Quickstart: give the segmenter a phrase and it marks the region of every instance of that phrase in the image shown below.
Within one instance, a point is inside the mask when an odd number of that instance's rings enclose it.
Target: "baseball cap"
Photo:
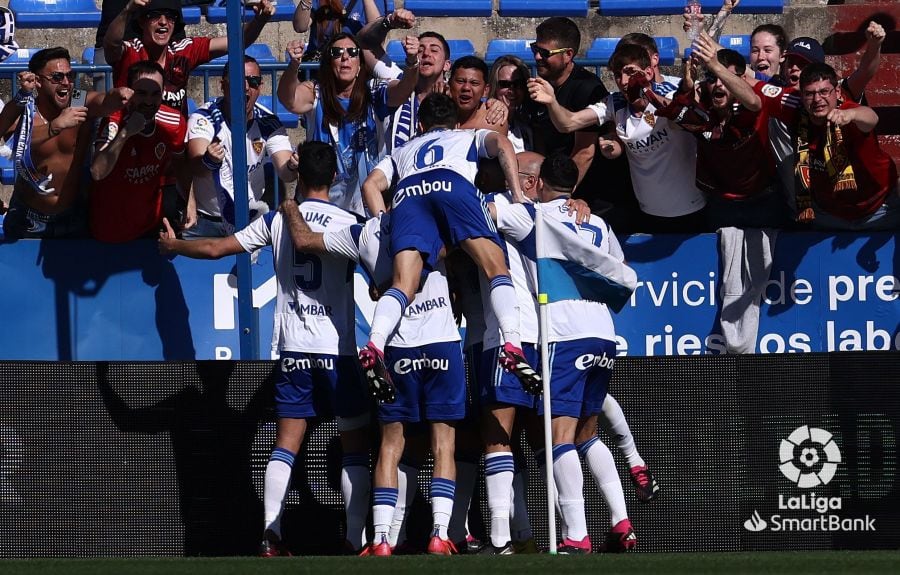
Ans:
[[[800,37],[791,41],[786,51],[785,56],[796,56],[801,58],[810,63],[825,63],[825,54],[824,50],[819,42],[813,38],[809,37]]]

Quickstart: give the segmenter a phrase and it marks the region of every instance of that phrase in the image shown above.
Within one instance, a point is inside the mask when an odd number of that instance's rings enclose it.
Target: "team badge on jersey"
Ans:
[[[644,120],[651,128],[655,126],[656,119],[654,113],[652,112],[646,111],[643,115]]]
[[[166,149],[166,145],[164,143],[160,142],[155,147],[154,152],[157,158],[157,159],[161,159],[165,153]]]
[[[264,146],[264,141],[260,139],[252,141],[252,145],[253,149],[256,155],[258,156],[262,153]]]
[[[774,98],[778,96],[782,92],[782,88],[778,86],[771,84],[765,84],[761,90],[762,94],[768,97]]]

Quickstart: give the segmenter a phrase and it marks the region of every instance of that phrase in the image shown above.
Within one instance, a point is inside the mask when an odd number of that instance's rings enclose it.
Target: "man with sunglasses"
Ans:
[[[224,237],[232,234],[235,223],[235,196],[233,184],[232,143],[228,68],[226,63],[221,81],[222,97],[205,104],[191,115],[188,122],[188,157],[194,177],[194,189],[195,207],[197,225],[186,230],[182,236],[186,239],[205,237]],[[263,80],[258,63],[254,58],[244,55],[244,77],[247,165],[251,219],[261,216],[269,210],[263,198],[266,188],[264,165],[270,161],[282,183],[297,180],[297,163],[290,140],[284,127],[273,113],[257,103]]]
[[[160,64],[165,72],[164,104],[181,111],[187,117],[186,100],[186,88],[191,71],[198,66],[227,53],[228,45],[228,36],[208,37],[184,37],[184,22],[182,17],[180,0],[129,0],[123,11],[110,24],[103,41],[106,61],[113,67],[114,85],[124,87],[129,66],[138,60],[152,60]],[[264,26],[274,13],[275,9],[271,0],[262,0],[251,5],[256,16],[243,25],[243,38],[245,47],[256,41]],[[137,28],[137,39],[124,41],[126,29],[129,25]]]
[[[16,176],[9,212],[3,222],[5,235],[12,238],[84,237],[86,233],[85,199],[80,192],[84,188],[82,179],[84,166],[91,141],[91,120],[109,115],[124,106],[133,92],[125,87],[115,89],[106,94],[95,92],[84,93],[75,88],[76,73],[72,71],[69,51],[60,46],[37,51],[29,61],[29,73],[23,76],[19,92],[0,113],[0,133],[5,133],[18,122],[12,144]]]

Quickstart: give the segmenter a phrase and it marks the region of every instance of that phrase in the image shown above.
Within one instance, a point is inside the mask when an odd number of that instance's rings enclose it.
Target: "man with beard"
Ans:
[[[141,237],[155,235],[162,221],[162,185],[175,157],[183,154],[186,125],[184,118],[175,109],[162,105],[163,70],[156,62],[140,61],[129,67],[127,82],[133,93],[127,108],[117,112],[105,120],[101,127],[91,171],[94,182],[90,199],[90,220],[92,236],[96,239],[109,242],[125,242]]]
[[[609,64],[620,91],[577,112],[568,111],[554,96],[554,90],[550,83],[541,78],[529,80],[529,91],[532,99],[547,106],[554,126],[562,133],[568,133],[591,126],[613,123],[617,137],[624,145],[635,193],[643,213],[643,231],[654,233],[697,233],[705,230],[704,196],[696,186],[696,147],[692,136],[670,125],[666,118],[658,116],[656,107],[652,102],[658,100],[651,88],[652,69],[649,55],[643,47],[635,45],[624,45],[613,54]]]
[[[789,220],[785,199],[774,189],[774,164],[768,145],[768,115],[763,111],[754,112],[740,105],[726,85],[729,77],[740,79],[746,71],[746,62],[740,54],[730,49],[724,49],[712,54],[707,53],[708,46],[697,47],[697,55],[708,67],[707,76],[700,85],[699,101],[694,101],[694,85],[690,66],[686,67],[685,78],[671,105],[659,100],[660,113],[696,136],[698,145],[697,172],[697,186],[707,194],[709,228],[714,229],[731,226],[745,228],[783,227]]]
[[[6,106],[0,116],[0,133],[5,133],[18,121],[12,145],[16,172],[16,179],[8,213],[3,223],[5,235],[10,238],[48,238],[85,236],[86,221],[83,198],[81,194],[83,168],[90,143],[92,119],[107,116],[126,104],[131,94],[130,88],[118,88],[106,94],[95,92],[82,92],[74,87],[76,73],[71,69],[70,54],[65,48],[55,47],[37,51],[29,61],[29,72],[20,78],[20,91]]]
[[[187,116],[186,101],[186,87],[191,71],[196,67],[228,52],[228,40],[227,36],[212,37],[184,37],[184,25],[180,0],[129,0],[123,11],[110,24],[103,41],[106,60],[113,68],[115,86],[125,86],[128,67],[137,60],[150,60],[159,63],[165,72],[163,102]],[[243,32],[244,45],[249,46],[256,40],[275,10],[271,0],[261,0],[251,5],[256,16],[244,25]],[[137,39],[124,41],[126,28],[130,25],[137,27]]]

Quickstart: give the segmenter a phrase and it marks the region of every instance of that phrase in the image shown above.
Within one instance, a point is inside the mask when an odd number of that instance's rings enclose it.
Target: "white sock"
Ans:
[[[646,465],[638,452],[633,437],[621,406],[611,395],[607,394],[603,404],[601,415],[601,422],[607,432],[613,440],[627,461],[629,468]]]
[[[628,518],[628,514],[621,481],[617,471],[613,457],[607,446],[596,436],[578,446],[578,452],[587,464],[597,486],[606,501],[610,511],[610,518],[611,526],[616,525],[619,521]]]
[[[491,279],[490,298],[490,305],[497,319],[504,341],[521,348],[521,342],[518,300],[513,283],[508,275],[498,275]]]
[[[512,505],[510,515],[510,527],[512,538],[516,542],[526,541],[533,538],[527,507],[527,468],[521,468],[517,465],[513,478],[512,489]]]
[[[280,524],[285,496],[289,487],[295,454],[286,449],[276,447],[273,451],[267,464],[264,479],[264,531],[271,531],[280,541],[281,537]]]
[[[559,506],[566,525],[566,537],[575,541],[582,541],[587,535],[587,531],[583,490],[583,477],[580,461],[574,444],[561,444],[553,446],[554,461],[553,465],[554,477],[558,493]]]
[[[490,530],[491,543],[496,547],[503,547],[511,540],[510,525],[511,506],[513,494],[514,460],[511,452],[496,452],[485,454],[485,483],[491,519]]]
[[[567,530],[566,519],[562,512],[559,501],[559,494],[558,489],[555,489],[554,505],[557,516],[559,520],[557,523],[557,531],[558,539],[563,539],[567,537]],[[534,451],[535,458],[538,463],[540,477],[546,481],[547,476],[546,471],[545,457],[544,455],[545,451],[542,447]]]
[[[397,503],[397,489],[388,487],[375,487],[373,490],[373,508],[374,542],[377,544],[388,537],[395,506]]]
[[[431,496],[432,504],[433,524],[438,536],[442,539],[448,539],[448,533],[447,531],[452,511],[455,492],[455,481],[446,478],[434,477],[431,483]]]
[[[389,287],[379,299],[375,308],[370,331],[370,340],[380,351],[384,350],[386,340],[394,333],[409,302],[407,297],[401,290]]]
[[[389,542],[393,548],[406,541],[406,517],[407,511],[415,497],[418,472],[418,467],[413,467],[401,461],[398,467],[398,498],[393,516],[389,534]]]
[[[478,468],[477,462],[467,461],[456,459],[456,487],[454,501],[448,532],[449,537],[452,541],[457,542],[465,540],[468,534],[467,527],[468,514],[474,488],[477,480]]]
[[[342,461],[341,484],[341,489],[344,502],[346,521],[346,538],[356,550],[366,544],[366,535],[365,531],[371,485],[371,480],[369,470],[369,457],[367,453],[345,454]]]

